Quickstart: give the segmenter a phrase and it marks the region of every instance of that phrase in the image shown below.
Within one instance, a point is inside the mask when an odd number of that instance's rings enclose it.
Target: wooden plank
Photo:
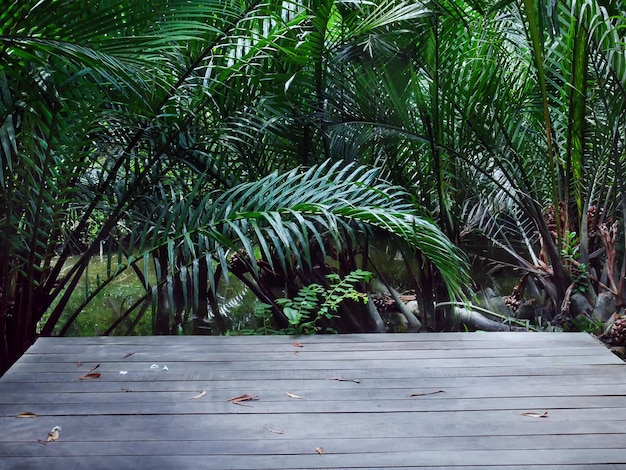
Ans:
[[[451,338],[435,340],[439,336],[430,334],[382,335],[357,336],[362,340],[357,341],[350,335],[332,335],[296,338],[286,337],[270,337],[272,341],[259,342],[259,337],[149,337],[95,338],[103,340],[99,342],[91,338],[41,338],[26,352],[26,358],[31,354],[49,354],[54,355],[58,353],[81,354],[102,354],[102,346],[107,346],[106,350],[122,356],[130,352],[141,352],[142,348],[153,353],[166,352],[176,348],[183,352],[191,352],[195,354],[227,352],[290,352],[296,350],[303,352],[367,351],[440,350],[496,349],[500,350],[532,348],[554,349],[575,347],[579,350],[596,349],[600,342],[583,334],[528,334],[512,333],[503,341],[493,341],[491,334],[485,335],[464,334],[475,339],[471,340],[452,334],[456,339]],[[303,348],[294,348],[293,342],[301,343]],[[390,341],[398,337],[407,339],[403,341]],[[526,339],[519,339],[520,335]]]
[[[450,394],[452,389],[461,389],[468,392],[477,388],[483,391],[486,395],[507,388],[518,390],[528,387],[556,387],[561,395],[581,396],[588,386],[597,385],[608,387],[611,395],[621,391],[626,385],[626,366],[611,366],[604,375],[579,374],[539,375],[526,375],[435,377],[367,377],[369,371],[357,371],[362,374],[342,376],[345,381],[332,380],[332,376],[305,378],[272,378],[225,377],[219,380],[133,380],[129,382],[135,392],[173,392],[180,391],[190,393],[200,390],[227,390],[252,389],[261,391],[278,389],[297,390],[330,390],[347,391],[363,389],[446,389]],[[117,381],[110,381],[108,374],[94,382],[74,380],[39,382],[28,382],[27,390],[22,382],[0,381],[0,394],[5,397],[14,392],[18,397],[25,393],[38,393],[52,396],[56,393],[89,393],[120,392],[124,385]],[[354,384],[350,379],[359,380]]]
[[[446,368],[420,367],[387,369],[383,368],[364,368],[352,369],[348,367],[343,368],[287,370],[280,369],[248,370],[213,370],[209,368],[196,369],[182,373],[175,371],[159,374],[151,372],[143,372],[121,376],[118,371],[104,376],[104,380],[129,383],[151,381],[210,381],[252,379],[261,380],[304,380],[327,379],[339,376],[367,379],[371,378],[384,379],[412,379],[476,377],[509,377],[513,374],[533,380],[534,377],[549,376],[575,376],[579,377],[596,376],[604,377],[608,380],[615,374],[621,375],[626,372],[622,364],[537,366],[529,365],[516,367],[513,371],[510,367],[452,367]],[[1,378],[3,382],[34,383],[77,381],[82,374],[69,375],[42,372],[37,374],[18,372],[19,362]],[[120,371],[125,369],[120,367]]]
[[[62,351],[66,349],[86,349],[107,346],[107,349],[123,349],[132,346],[154,349],[159,346],[164,347],[184,347],[195,348],[195,352],[224,350],[231,351],[253,351],[290,350],[295,347],[311,351],[358,350],[449,349],[502,348],[538,347],[553,348],[578,346],[582,348],[597,347],[599,341],[584,334],[574,333],[566,335],[559,333],[507,333],[503,339],[494,340],[492,332],[486,335],[464,333],[460,337],[451,332],[444,337],[439,334],[418,333],[420,334],[330,335],[304,336],[300,337],[278,336],[259,337],[255,336],[235,337],[193,336],[189,337],[173,336],[143,337],[83,337],[61,338],[55,337],[41,338],[28,350],[27,354]],[[295,342],[302,346],[294,346]]]
[[[96,415],[82,416],[74,415],[33,418],[1,418],[3,433],[0,437],[0,442],[32,441],[57,424],[63,428],[63,439],[87,441],[130,440],[144,441],[163,440],[187,441],[192,436],[201,435],[203,439],[215,439],[239,441],[258,438],[271,439],[267,427],[283,430],[282,436],[297,439],[342,439],[371,438],[476,436],[525,435],[611,434],[624,432],[623,420],[579,420],[570,418],[586,416],[586,413],[570,413],[566,410],[553,410],[546,419],[524,417],[515,410],[478,412],[433,412],[427,419],[422,412],[356,413],[248,413],[247,407],[233,405],[232,410],[220,415],[179,414],[169,415]]]
[[[444,439],[434,437],[341,439],[327,440],[322,442],[336,454],[402,453],[410,449],[427,449],[433,451],[502,450],[517,449],[534,450],[539,449],[548,450],[556,448],[567,449],[590,449],[621,448],[626,438],[626,434],[608,434],[604,435],[584,434],[575,435],[521,436],[500,436],[492,438],[485,438],[472,436],[462,437],[450,436]],[[57,441],[44,451],[51,456],[112,455],[131,455],[138,452],[138,448],[148,455],[245,455],[246,453],[258,455],[275,455],[306,454],[311,452],[311,439],[292,439],[279,435],[268,444],[268,439],[260,439],[240,441],[234,445],[230,440],[204,439],[200,436],[193,436],[185,442],[183,447],[179,441],[162,440],[146,441],[146,445],[142,447],[138,441],[91,441],[64,439]],[[0,457],[34,457],[42,455],[42,449],[37,445],[0,445]]]
[[[396,469],[405,468],[439,468],[443,465],[454,468],[473,466],[486,466],[500,468],[514,462],[534,468],[551,468],[555,465],[577,465],[581,468],[596,468],[588,466],[597,463],[619,465],[626,464],[623,448],[607,448],[602,451],[601,462],[598,462],[597,452],[591,452],[586,449],[570,449],[565,453],[556,453],[550,450],[537,450],[530,452],[523,450],[472,451],[458,452],[422,451],[410,451],[403,453],[335,454],[330,450],[319,456],[313,449],[310,454],[273,456],[259,455],[247,455],[155,456],[151,455],[105,456],[50,457],[30,458],[28,462],[38,468],[55,469],[77,469],[158,468],[194,469],[201,468],[226,469],[259,469],[274,470],[278,468],[303,469],[374,468]],[[19,458],[4,458],[3,463],[8,464],[10,468],[34,468],[26,465]]]
[[[45,416],[150,415],[156,414],[169,415],[187,414],[191,415],[234,414],[259,414],[346,413],[450,412],[470,412],[475,414],[467,417],[476,420],[484,418],[488,411],[506,411],[520,415],[525,412],[549,412],[549,416],[555,420],[565,412],[566,419],[591,420],[626,420],[625,402],[621,397],[610,397],[606,400],[601,400],[594,397],[567,397],[495,398],[487,400],[465,399],[433,400],[371,400],[359,402],[353,401],[307,401],[305,406],[294,400],[283,402],[261,400],[252,404],[234,409],[232,404],[225,400],[186,403],[191,394],[179,398],[179,402],[156,402],[152,401],[134,402],[123,401],[91,402],[89,397],[82,397],[82,402],[52,403],[23,403],[19,405],[8,405],[0,404],[0,416],[13,417],[24,412],[32,412],[41,417]],[[240,391],[230,394],[230,397],[241,395]]]
[[[195,351],[189,347],[183,348],[177,347],[161,351],[134,352],[132,356],[126,357],[125,349],[108,349],[104,352],[93,347],[87,350],[50,354],[51,353],[31,354],[25,356],[21,364],[35,364],[45,368],[49,364],[63,364],[75,366],[78,358],[84,365],[96,361],[107,363],[125,363],[131,365],[138,363],[169,362],[182,361],[191,364],[235,361],[244,363],[252,360],[265,362],[288,361],[296,363],[306,361],[344,361],[356,358],[363,360],[399,360],[464,359],[559,357],[601,357],[605,362],[618,363],[619,359],[608,358],[603,351],[596,348],[578,348],[574,347],[558,348],[517,348],[456,350],[450,349],[418,350],[400,350],[396,351],[382,350],[352,351],[312,351],[301,349],[291,349],[287,351],[261,352],[221,351],[217,352]]]
[[[68,458],[46,458],[32,459],[32,464],[26,464],[18,459],[7,459],[6,463],[12,470],[29,470],[33,468],[44,468],[48,470],[66,470],[70,468],[78,470],[91,470],[95,468],[106,470],[116,470],[120,468],[124,468],[124,464],[128,464],[133,468],[174,468],[184,470],[188,469],[192,470],[200,468],[209,469],[245,469],[266,468],[249,466],[241,467],[225,467],[223,462],[217,462],[213,459],[202,457],[170,458],[166,459],[160,458],[122,457],[92,458],[88,459],[82,458],[69,459]],[[461,470],[484,470],[488,468],[496,468],[500,470],[533,470],[537,469],[556,470],[621,470],[625,468],[619,464],[596,464],[592,467],[574,464],[566,465],[541,464],[488,467],[482,466],[465,465],[457,466],[418,466],[406,464],[395,467],[381,467],[377,466],[359,467],[352,466],[343,468],[366,468],[370,470],[387,470],[391,468],[414,469]],[[341,468],[316,465],[312,467],[293,467],[296,468]],[[267,468],[277,469],[271,466]]]
[[[111,399],[120,400],[142,400],[153,401],[156,397],[160,401],[181,397],[182,393],[189,394],[201,389],[210,391],[209,397],[227,396],[242,390],[252,390],[270,397],[276,396],[284,398],[281,394],[281,390],[303,395],[309,400],[363,400],[404,399],[414,394],[422,393],[430,395],[434,390],[441,394],[419,398],[431,400],[459,398],[474,399],[488,399],[502,397],[532,397],[623,396],[620,390],[616,390],[615,384],[582,384],[567,390],[559,383],[546,382],[533,385],[523,381],[509,382],[497,379],[485,378],[483,383],[462,385],[456,384],[450,379],[442,379],[430,382],[403,380],[385,387],[383,381],[378,379],[372,381],[365,379],[358,383],[329,380],[307,381],[278,381],[269,385],[266,381],[253,381],[241,380],[217,384],[210,382],[203,383],[178,381],[154,382],[135,382],[131,390],[114,381],[114,386],[103,390],[104,386],[112,383],[96,379],[89,381],[89,386],[80,380],[73,390],[67,391],[70,382],[58,382],[51,385],[62,385],[62,391],[46,386],[24,390],[19,384],[13,384],[12,388],[19,391],[9,391],[7,386],[0,387],[3,394],[3,403],[26,402],[30,400],[40,403],[66,402],[74,397],[87,396],[95,402]],[[137,393],[131,395],[125,394],[126,389]]]
[[[297,341],[308,344],[319,343],[335,343],[342,345],[353,343],[392,343],[434,341],[441,344],[449,342],[457,344],[479,341],[509,344],[531,342],[538,345],[550,342],[561,343],[579,342],[581,344],[599,344],[596,339],[585,333],[523,332],[479,332],[471,333],[451,332],[446,334],[436,333],[412,333],[323,335],[301,336],[274,335],[264,336],[231,336],[227,337],[211,336],[133,336],[77,337],[71,338],[45,337],[39,338],[33,348],[46,348],[50,343],[64,342],[70,339],[74,342],[97,345],[133,344],[159,346],[175,343],[184,343],[193,345],[218,344],[224,341],[248,345],[253,344],[283,344]]]
[[[331,384],[326,381],[318,381],[315,386],[302,385],[298,386],[291,382],[272,384],[257,381],[253,383],[237,382],[230,386],[217,388],[210,383],[203,388],[189,386],[182,388],[180,382],[165,382],[163,388],[146,391],[136,388],[117,387],[109,391],[102,391],[96,384],[88,393],[84,390],[64,392],[42,389],[38,391],[28,390],[21,392],[3,392],[0,406],[29,403],[36,404],[72,403],[141,402],[160,402],[184,401],[204,390],[206,393],[202,402],[225,400],[243,391],[252,390],[257,394],[262,395],[265,401],[289,402],[293,400],[285,394],[290,392],[303,397],[308,401],[357,401],[406,400],[410,398],[414,401],[449,401],[453,399],[477,400],[482,399],[491,400],[497,398],[536,398],[540,397],[573,398],[595,397],[599,399],[603,398],[622,397],[613,384],[584,384],[566,391],[561,385],[504,384],[497,386],[487,380],[483,386],[446,387],[432,386],[416,383],[412,386],[406,383],[401,387],[367,387],[367,382],[347,386]],[[176,385],[174,390],[169,390],[168,384]]]
[[[51,362],[74,362],[79,357],[87,358],[96,357],[106,361],[148,361],[155,357],[177,358],[182,356],[191,361],[218,360],[222,358],[244,358],[258,354],[263,359],[271,360],[276,358],[295,360],[300,357],[307,357],[314,359],[332,356],[342,359],[349,359],[351,355],[358,354],[365,358],[372,357],[382,358],[387,357],[405,358],[438,357],[445,358],[458,357],[461,351],[472,357],[501,357],[553,355],[597,355],[600,351],[597,346],[588,345],[579,348],[575,344],[551,347],[535,345],[520,345],[495,347],[491,344],[474,343],[471,348],[438,347],[414,348],[406,347],[397,349],[370,347],[366,344],[361,345],[363,349],[351,348],[341,349],[321,348],[328,345],[309,345],[299,348],[288,345],[273,345],[263,349],[227,344],[220,349],[214,346],[201,348],[188,345],[167,345],[155,350],[151,347],[134,345],[109,347],[105,348],[91,345],[82,348],[75,345],[61,345],[56,351],[41,351],[24,355],[25,361],[44,360]]]
[[[325,360],[311,360],[304,358],[294,361],[279,361],[281,370],[326,370],[397,369],[416,369],[479,368],[498,367],[506,369],[529,366],[529,357],[485,357],[401,359],[377,359],[353,357],[352,359],[336,360],[332,358]],[[181,362],[182,358],[177,361],[160,361],[156,356],[153,361],[124,363],[124,370],[139,372],[153,372],[151,368],[152,364],[166,365],[169,372],[195,371],[202,368],[213,371],[228,370],[250,371],[275,370],[277,361],[261,361],[250,358],[246,360],[232,360],[197,362]],[[611,355],[598,354],[587,356],[538,356],[532,358],[532,364],[537,367],[587,365],[622,364],[621,360]],[[31,374],[61,372],[71,372],[80,376],[83,369],[77,370],[74,363],[48,363],[44,364],[19,362],[11,370],[12,374]],[[102,366],[101,370],[119,373],[119,364],[95,360],[85,364],[98,363]]]

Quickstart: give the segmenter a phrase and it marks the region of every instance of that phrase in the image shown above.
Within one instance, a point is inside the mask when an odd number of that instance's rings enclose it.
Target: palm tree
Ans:
[[[149,10],[120,4],[117,12],[101,3],[84,8],[72,7],[62,1],[13,3],[1,13],[2,34],[0,48],[3,59],[0,74],[1,103],[0,134],[2,142],[0,184],[2,195],[0,274],[0,327],[2,371],[35,339],[36,326],[51,299],[50,295],[59,279],[59,271],[70,250],[70,245],[61,246],[70,231],[75,239],[85,231],[87,222],[100,202],[98,197],[89,202],[82,183],[103,165],[99,146],[111,145],[102,136],[109,135],[111,143],[123,137],[110,132],[110,123],[118,116],[145,111],[144,98],[148,87],[146,61],[171,48],[151,33],[156,16]],[[68,227],[66,215],[84,202],[88,207],[76,227]],[[100,183],[103,192],[110,184],[124,157],[106,170],[109,177]],[[60,248],[62,258],[55,264],[54,258]],[[154,91],[166,83],[154,82]]]
[[[351,142],[350,154],[370,157],[368,161],[387,169],[395,182],[404,185],[437,219],[440,226],[450,238],[462,244],[470,233],[507,250],[510,260],[533,276],[552,301],[552,316],[567,308],[572,289],[585,289],[592,302],[594,289],[620,284],[624,268],[616,266],[614,245],[602,257],[603,241],[612,235],[599,235],[602,222],[623,219],[624,142],[622,133],[624,114],[624,50],[620,35],[624,16],[619,6],[596,1],[548,2],[499,2],[493,8],[490,2],[422,2],[426,13],[409,21],[406,28],[415,34],[404,35],[390,29],[368,39],[370,47],[346,56],[344,86],[334,101],[336,112],[335,141]]]

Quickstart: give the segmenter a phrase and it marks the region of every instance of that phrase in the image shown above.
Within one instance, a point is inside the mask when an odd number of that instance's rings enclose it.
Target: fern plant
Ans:
[[[271,326],[271,312],[269,304],[259,304],[255,312],[255,316],[262,321],[262,326],[253,330],[246,330],[245,333],[252,334],[274,334],[279,333],[295,335],[314,334],[321,331],[326,332],[335,332],[332,328],[319,326],[321,322],[329,322],[337,317],[337,311],[341,303],[347,300],[351,300],[355,302],[367,303],[368,299],[367,294],[359,291],[356,287],[360,282],[367,282],[371,279],[372,273],[357,268],[342,279],[337,273],[332,273],[325,276],[329,281],[330,289],[316,283],[302,287],[294,298],[285,298],[277,299],[276,303],[282,308],[283,312],[289,323],[288,327],[278,331]]]

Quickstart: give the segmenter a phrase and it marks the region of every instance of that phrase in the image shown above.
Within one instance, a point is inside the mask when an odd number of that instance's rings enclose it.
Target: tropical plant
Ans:
[[[89,303],[118,274],[132,268],[167,321],[165,332],[176,322],[175,293],[213,310],[219,323],[213,289],[219,276],[243,267],[239,274],[266,300],[270,299],[260,268],[281,269],[284,276],[297,269],[314,269],[313,251],[323,255],[333,249],[345,254],[367,226],[390,232],[409,242],[440,268],[453,296],[461,293],[463,265],[457,251],[443,239],[436,227],[418,215],[402,190],[383,181],[379,173],[360,167],[326,165],[290,172],[272,172],[291,168],[305,156],[323,155],[316,143],[326,141],[322,95],[317,93],[308,111],[295,100],[282,99],[311,57],[318,57],[313,73],[319,79],[320,65],[326,64],[325,53],[304,40],[316,27],[323,36],[338,29],[325,27],[315,18],[325,14],[331,27],[339,7],[330,2],[292,3],[286,2],[114,1],[85,5],[57,0],[13,3],[0,14],[0,144],[0,238],[0,370],[5,370],[34,340],[38,331],[51,335],[93,255],[106,243],[117,259],[112,265],[111,278],[103,280],[84,300]],[[355,17],[388,15],[388,20],[370,24],[370,29],[394,21],[394,11],[410,12],[410,7],[390,5],[383,11],[368,4],[355,9]],[[303,139],[294,158],[292,132],[295,126],[303,130]],[[81,257],[64,271],[69,255],[78,251]],[[151,278],[146,267],[154,258],[156,277]],[[67,320],[66,327],[82,308],[82,304]],[[242,249],[245,256],[231,257],[233,251]],[[314,126],[317,139],[306,137]],[[285,321],[277,309],[276,322]],[[145,302],[131,307],[143,310]],[[277,93],[276,82],[285,85]]]
[[[149,65],[156,60],[162,61],[172,53],[171,40],[186,30],[182,23],[171,23],[170,38],[163,36],[156,20],[160,14],[174,14],[173,10],[121,2],[100,2],[83,5],[51,1],[12,3],[0,13],[0,53],[3,59],[0,68],[0,137],[1,145],[0,184],[0,244],[0,370],[6,369],[34,340],[38,321],[66,284],[73,288],[76,282],[71,276],[85,268],[85,261],[77,263],[69,276],[61,277],[60,272],[75,242],[80,240],[94,217],[103,217],[92,245],[86,248],[86,256],[93,254],[99,243],[119,222],[126,200],[112,208],[104,207],[102,194],[107,192],[125,169],[128,176],[138,156],[118,151],[123,145],[131,151],[142,135],[141,120],[168,87],[169,76],[153,77]],[[123,127],[112,123],[133,122],[135,127]]]
[[[360,283],[369,281],[372,273],[360,270],[356,270],[348,274],[342,279],[339,275],[334,273],[326,275],[330,285],[329,289],[316,283],[301,287],[296,296],[292,298],[278,298],[275,302],[282,310],[289,323],[289,328],[278,330],[272,328],[271,313],[271,305],[259,303],[255,311],[255,316],[259,319],[261,326],[252,330],[246,330],[245,333],[257,334],[282,333],[295,335],[312,334],[319,332],[337,332],[332,326],[332,321],[339,318],[337,312],[342,303],[349,301],[359,303],[368,303],[368,295],[355,287]]]
[[[12,3],[0,13],[0,53],[3,59],[0,68],[0,190],[0,246],[0,356],[3,370],[34,341],[38,323],[50,306],[55,306],[43,331],[49,333],[80,279],[90,259],[106,240],[128,251],[133,249],[126,238],[135,231],[133,216],[139,209],[151,210],[146,196],[179,187],[190,179],[190,167],[209,177],[208,187],[229,183],[228,176],[237,172],[213,164],[204,157],[207,150],[222,151],[220,109],[197,113],[200,105],[214,102],[230,86],[229,79],[246,75],[245,65],[254,64],[289,26],[281,18],[282,7],[259,2],[113,1],[81,4],[56,0]],[[257,38],[243,54],[235,54],[242,34],[249,38],[261,16],[277,23],[271,34]],[[76,247],[82,256],[65,274],[65,261]],[[200,144],[196,140],[208,129],[213,129]]]
[[[592,281],[586,293],[594,302],[594,294],[614,284],[618,304],[623,301],[624,257],[619,261],[623,224],[624,126],[626,69],[623,37],[624,9],[610,1],[526,1],[421,2],[422,12],[404,23],[411,36],[388,27],[362,38],[363,48],[353,47],[336,69],[343,85],[328,107],[335,110],[331,141],[349,143],[346,153],[359,156],[359,160],[386,169],[395,183],[402,184],[430,212],[450,239],[483,257],[485,245],[491,245],[508,254],[498,262],[523,269],[546,294],[550,308],[549,320],[568,307],[573,282]],[[574,272],[565,244],[568,232],[579,234],[579,257]],[[608,226],[619,219],[622,230],[607,231]],[[602,236],[602,223],[609,223]]]
[[[359,246],[373,230],[386,233],[403,241],[429,259],[441,274],[452,298],[462,298],[466,281],[463,257],[432,223],[418,215],[402,189],[381,181],[378,171],[361,166],[328,163],[305,170],[295,169],[286,173],[273,173],[257,181],[239,184],[226,191],[211,192],[201,197],[196,190],[162,207],[157,217],[144,219],[144,226],[137,232],[144,235],[131,243],[142,253],[164,252],[159,258],[169,260],[162,266],[164,291],[169,294],[169,325],[176,326],[176,307],[174,282],[182,276],[181,287],[189,283],[202,289],[190,288],[188,295],[183,296],[183,310],[198,309],[202,291],[208,294],[207,302],[215,319],[215,331],[223,333],[228,329],[225,319],[221,318],[214,294],[221,280],[228,281],[228,272],[237,277],[263,302],[270,305],[276,327],[289,327],[290,321],[275,299],[294,295],[303,287],[317,282],[329,289],[328,275],[338,271],[341,276],[358,269],[352,258],[346,259],[346,250]],[[338,329],[344,331],[374,330],[368,313],[354,309],[343,313]]]
[[[615,248],[603,247],[602,226],[621,220],[624,224],[623,186],[624,140],[618,129],[624,126],[626,106],[623,87],[626,83],[625,54],[620,32],[624,26],[624,11],[619,11],[603,2],[587,1],[572,1],[548,5],[525,2],[520,14],[525,18],[527,42],[532,61],[528,61],[536,92],[536,136],[543,130],[537,151],[547,157],[539,179],[533,174],[536,170],[528,166],[529,157],[523,158],[524,165],[516,165],[520,175],[529,182],[526,192],[515,188],[522,196],[520,205],[527,220],[532,220],[539,237],[525,230],[526,239],[538,239],[541,250],[535,245],[536,258],[530,267],[539,271],[536,277],[547,287],[556,308],[552,312],[569,314],[570,296],[575,289],[582,290],[593,305],[597,293],[605,291],[607,285],[621,284],[625,260],[622,256],[622,275],[615,268]],[[577,259],[572,264],[572,234],[578,234]],[[613,289],[618,307],[623,301],[623,292]],[[528,155],[527,145],[519,146],[520,155]]]

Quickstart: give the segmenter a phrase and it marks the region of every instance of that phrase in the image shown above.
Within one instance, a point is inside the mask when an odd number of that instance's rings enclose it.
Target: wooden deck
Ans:
[[[626,365],[587,334],[518,333],[448,333],[434,334],[314,336],[295,339],[290,337],[167,337],[41,338],[0,381],[0,469],[281,469],[328,468],[547,469],[626,469]],[[62,428],[58,439],[45,445],[39,443],[55,425]],[[259,399],[227,401],[245,394]],[[17,417],[29,411],[37,417]]]

